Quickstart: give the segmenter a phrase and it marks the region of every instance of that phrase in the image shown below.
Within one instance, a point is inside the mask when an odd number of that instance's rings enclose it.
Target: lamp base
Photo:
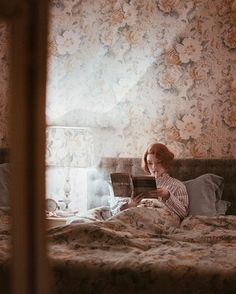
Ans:
[[[70,197],[68,196],[71,196],[67,193],[64,198],[63,201],[65,205],[64,210],[65,211],[69,211],[70,210],[69,206],[71,202]]]
[[[64,199],[63,199],[65,206],[64,210],[67,211],[69,211],[69,209],[70,211],[69,206],[71,202],[70,195],[71,188],[70,181],[69,173],[70,169],[68,167],[68,173],[66,179],[66,181],[64,187]]]

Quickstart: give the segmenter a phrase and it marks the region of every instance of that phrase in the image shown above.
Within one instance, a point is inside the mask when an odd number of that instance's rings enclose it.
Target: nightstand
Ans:
[[[60,226],[66,225],[67,219],[69,218],[65,217],[46,217],[46,224],[47,228],[50,228]]]

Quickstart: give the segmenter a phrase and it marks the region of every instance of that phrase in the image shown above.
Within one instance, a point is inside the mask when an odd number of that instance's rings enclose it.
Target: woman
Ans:
[[[188,210],[189,201],[187,191],[185,185],[180,181],[174,178],[170,177],[168,170],[173,159],[175,155],[163,144],[159,143],[155,143],[149,145],[145,151],[142,158],[142,167],[145,172],[152,176],[155,176],[156,180],[156,184],[157,188],[148,194],[151,194],[151,198],[160,200],[164,205],[165,208],[172,213],[176,214],[178,216],[182,219],[187,216]],[[139,194],[130,198],[119,198],[115,205],[111,208],[113,215],[123,210],[140,205],[146,201],[143,198],[143,194]]]

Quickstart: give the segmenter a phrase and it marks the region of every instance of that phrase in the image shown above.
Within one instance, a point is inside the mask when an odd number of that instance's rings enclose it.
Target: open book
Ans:
[[[114,195],[118,197],[131,197],[133,191],[136,196],[140,193],[144,193],[144,197],[146,198],[150,198],[149,191],[155,190],[156,188],[156,184],[155,177],[151,176],[132,176],[128,173],[111,173],[110,176],[113,189]]]

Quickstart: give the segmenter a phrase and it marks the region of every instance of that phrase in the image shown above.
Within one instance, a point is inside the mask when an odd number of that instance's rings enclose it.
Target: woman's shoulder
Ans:
[[[186,189],[186,187],[184,183],[178,179],[170,176],[169,174],[169,176],[171,179],[173,184],[174,184],[178,187],[184,189]]]

